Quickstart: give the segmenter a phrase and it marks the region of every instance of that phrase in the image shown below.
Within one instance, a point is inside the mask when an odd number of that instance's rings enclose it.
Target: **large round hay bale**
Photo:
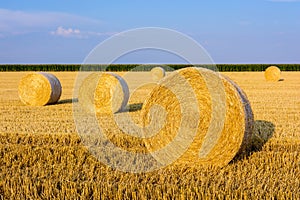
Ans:
[[[61,84],[57,77],[52,74],[43,72],[38,72],[40,73],[31,73],[24,76],[21,80],[19,84],[18,89],[19,96],[22,102],[27,105],[38,106],[43,106],[48,104],[52,104],[56,103],[59,99],[61,95],[62,89]]]
[[[164,68],[160,67],[155,67],[151,69],[151,74],[152,78],[154,81],[158,81],[162,79],[164,76],[165,78],[165,73],[166,75]]]
[[[85,78],[79,90],[78,100],[80,104],[84,109],[85,111],[95,113],[100,113],[104,114],[105,113],[110,114],[118,112],[123,110],[126,106],[128,101],[129,95],[129,91],[128,86],[124,79],[120,76],[114,73],[104,72],[91,73],[86,79]]]
[[[281,72],[279,68],[275,66],[271,66],[267,68],[264,73],[265,79],[268,81],[278,81],[280,80]]]
[[[192,164],[222,166],[226,165],[236,156],[246,151],[247,144],[251,142],[253,119],[252,110],[245,94],[235,83],[213,71],[201,68],[185,68],[180,70],[173,72],[161,81],[156,88],[154,88],[143,106],[142,115],[144,130],[145,143],[148,149],[157,160],[164,165],[173,163],[178,164]]]

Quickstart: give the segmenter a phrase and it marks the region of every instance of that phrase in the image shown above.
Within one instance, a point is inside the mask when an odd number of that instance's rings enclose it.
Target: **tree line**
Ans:
[[[150,71],[154,67],[159,66],[164,67],[166,71],[177,70],[182,68],[195,66],[198,67],[203,67],[222,72],[227,71],[264,71],[268,67],[272,65],[276,66],[282,71],[300,71],[300,64],[225,64],[207,65],[203,64],[199,65],[183,64],[168,64],[158,65],[136,64],[112,64],[108,65],[102,64],[0,64],[0,71],[131,71],[129,70],[136,71]]]

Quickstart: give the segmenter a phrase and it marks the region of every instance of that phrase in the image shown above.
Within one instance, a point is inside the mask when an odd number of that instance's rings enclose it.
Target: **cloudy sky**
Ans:
[[[186,1],[180,0],[165,1],[159,0],[144,1],[140,0],[112,0],[108,1],[94,0],[42,0],[31,0],[25,1],[15,0],[1,1],[0,8],[0,63],[82,63],[91,50],[100,43],[120,32],[132,29],[146,27],[158,27],[172,29],[187,35],[204,47],[215,63],[300,63],[300,1],[294,0],[203,0]],[[181,62],[174,56],[169,56],[149,51],[135,52],[118,60],[119,63],[163,62],[172,63]]]

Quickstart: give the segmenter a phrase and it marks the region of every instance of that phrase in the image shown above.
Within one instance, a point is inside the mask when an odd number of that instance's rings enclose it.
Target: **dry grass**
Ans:
[[[20,101],[18,97],[18,82],[25,73],[5,72],[0,74],[0,195],[0,199],[53,199],[57,198],[74,199],[78,198],[87,199],[91,197],[107,199],[190,199],[198,197],[204,199],[228,198],[233,199],[268,199],[272,198],[281,199],[300,199],[299,187],[300,163],[300,72],[282,72],[282,76],[286,81],[265,83],[264,72],[252,72],[224,73],[239,84],[247,95],[251,103],[255,118],[254,132],[256,136],[252,146],[252,151],[247,157],[239,159],[222,168],[206,168],[186,166],[175,166],[144,174],[135,174],[118,172],[96,161],[82,145],[76,133],[72,112],[72,90],[76,73],[53,73],[60,79],[63,89],[63,93],[58,104],[38,108],[25,106]],[[129,143],[114,138],[116,145],[126,148],[138,145],[138,141]],[[136,87],[140,80],[132,80],[129,84],[130,89]],[[138,119],[140,110],[129,113]],[[148,74],[144,77],[139,74],[138,78],[143,82]],[[138,104],[139,100],[131,99],[131,101]],[[110,131],[114,134],[116,130],[112,127]],[[147,92],[139,91],[142,95]]]

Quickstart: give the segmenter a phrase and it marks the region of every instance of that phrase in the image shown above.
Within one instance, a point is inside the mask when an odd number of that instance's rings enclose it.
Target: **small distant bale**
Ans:
[[[158,81],[162,79],[164,77],[165,77],[166,74],[164,68],[160,67],[155,67],[151,69],[151,74],[153,81]]]
[[[237,156],[246,153],[248,148],[251,143],[253,124],[253,115],[251,107],[246,95],[239,86],[228,78],[221,75],[213,71],[202,68],[193,68],[191,67],[178,70],[170,74],[158,83],[146,100],[142,109],[142,120],[144,129],[145,145],[158,162],[164,165],[171,164],[185,164],[215,166],[222,166],[226,165]]]
[[[24,76],[21,80],[19,84],[18,89],[19,97],[24,104],[34,106],[42,106],[56,103],[60,98],[62,91],[61,83],[60,82],[58,78],[52,74],[43,72],[38,72],[40,73],[31,73]]]
[[[275,82],[281,80],[280,75],[281,77],[281,72],[279,68],[275,66],[272,66],[268,67],[265,71],[264,75],[266,80],[268,81],[272,81]]]
[[[80,104],[86,112],[92,113],[111,114],[124,110],[127,104],[129,97],[129,91],[128,86],[125,80],[120,76],[114,73],[106,72],[99,72],[91,74],[85,79],[80,87],[79,91],[78,100]]]

